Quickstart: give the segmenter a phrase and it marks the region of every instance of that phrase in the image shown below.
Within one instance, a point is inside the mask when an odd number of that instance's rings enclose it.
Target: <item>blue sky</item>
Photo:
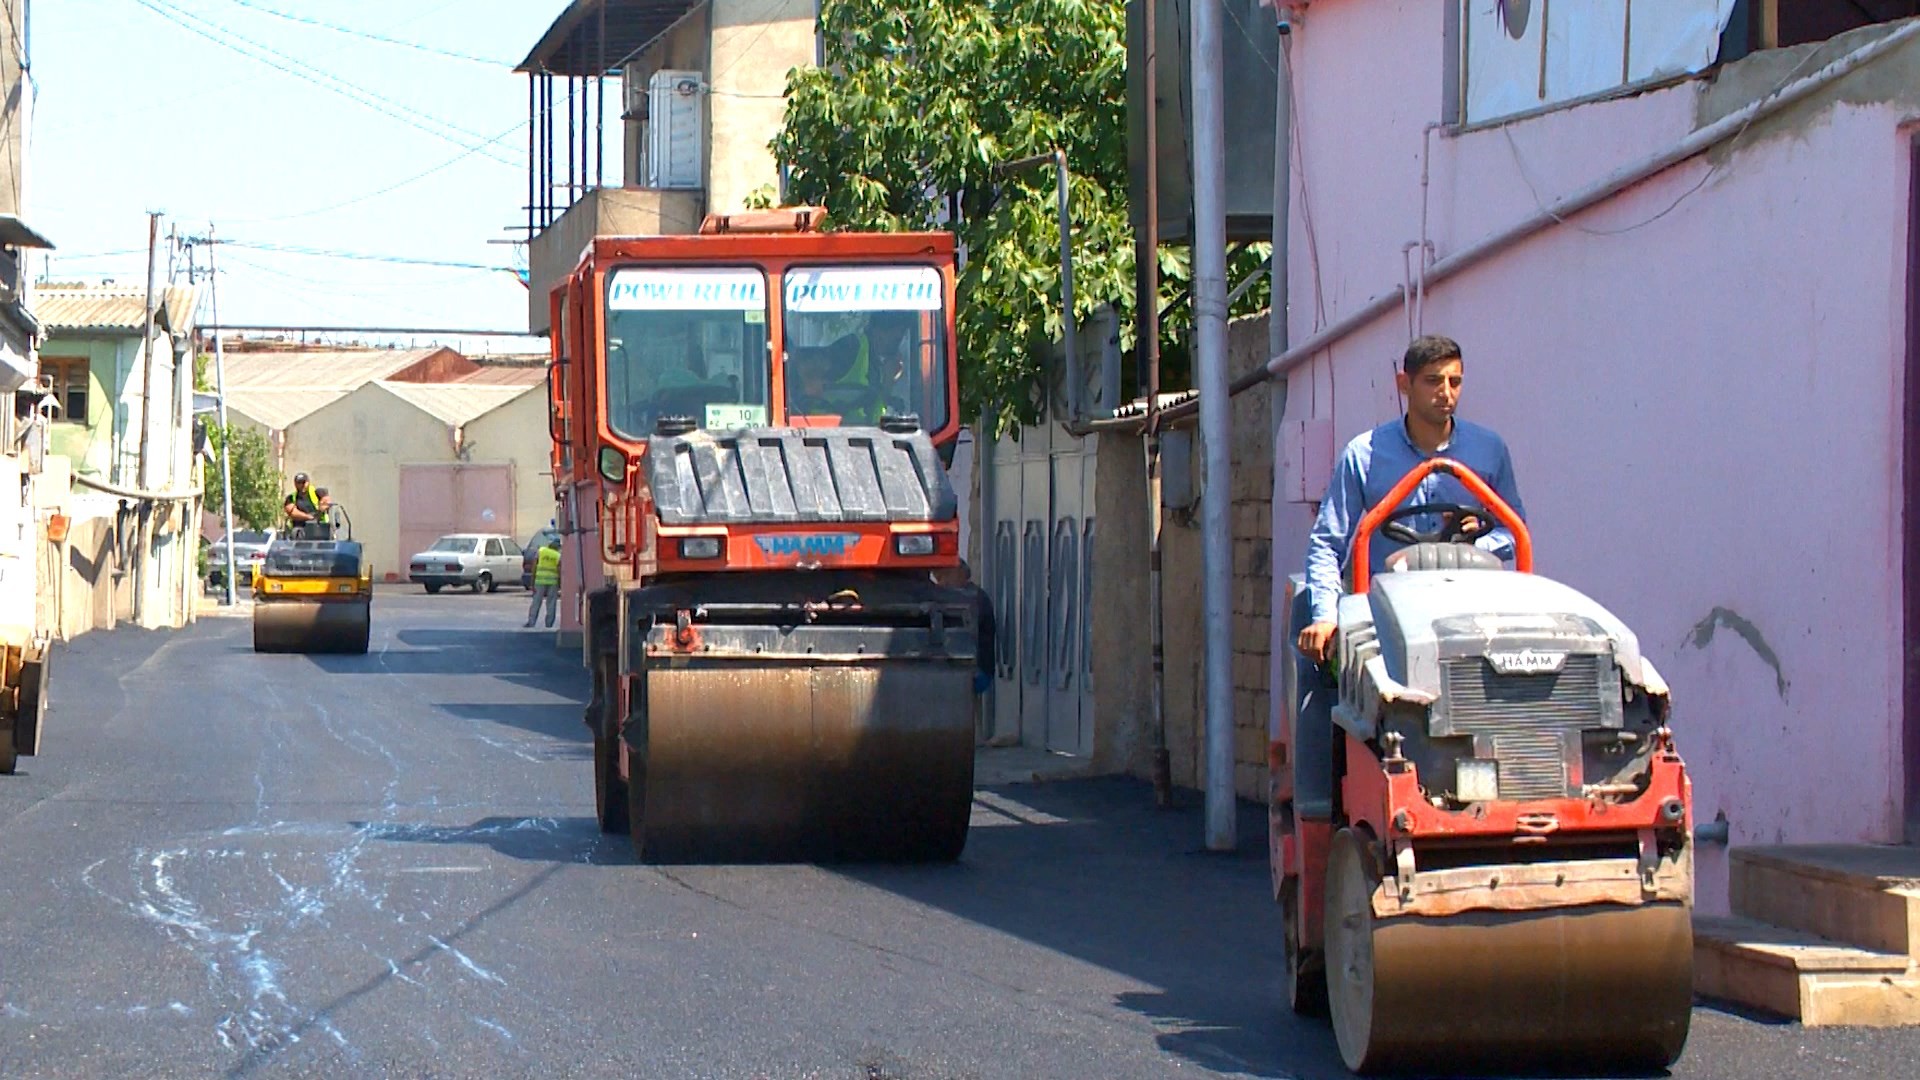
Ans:
[[[524,265],[524,251],[503,244],[526,199],[527,81],[512,72],[567,0],[42,0],[33,4],[30,49],[36,97],[24,216],[55,243],[51,279],[143,281],[148,210],[164,212],[162,227],[246,243],[502,266]],[[221,246],[220,314],[223,322],[522,328],[527,291],[511,273],[316,257],[237,246]],[[208,38],[210,34],[258,54],[272,49],[271,66]],[[493,341],[495,350],[527,350],[537,341]],[[431,175],[382,194],[387,188],[444,165]],[[423,48],[382,43],[365,35],[397,39]]]

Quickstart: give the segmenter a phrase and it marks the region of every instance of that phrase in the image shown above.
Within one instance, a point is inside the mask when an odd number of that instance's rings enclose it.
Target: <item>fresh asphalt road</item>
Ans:
[[[581,669],[544,636],[520,630],[525,594],[427,596],[383,589],[376,601],[373,649],[366,657],[255,656],[244,617],[209,617],[183,632],[95,632],[59,650],[43,753],[0,781],[0,1076],[237,1076],[979,1077],[1342,1076],[1327,1028],[1290,1017],[1279,989],[1280,933],[1267,891],[1260,812],[1246,809],[1239,855],[1203,855],[1195,800],[1156,812],[1144,786],[1124,779],[1001,786],[981,791],[965,858],[944,867],[644,867],[593,825]],[[1920,1077],[1920,1032],[1804,1030],[1701,1009],[1677,1078]]]

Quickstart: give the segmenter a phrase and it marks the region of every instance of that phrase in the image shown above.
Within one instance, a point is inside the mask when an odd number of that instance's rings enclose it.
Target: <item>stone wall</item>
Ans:
[[[1272,412],[1273,384],[1267,384],[1233,398],[1230,490],[1233,545],[1232,637],[1234,702],[1235,790],[1242,799],[1266,801],[1266,752],[1270,697],[1270,615],[1273,577],[1271,507],[1274,454]],[[1189,510],[1168,510],[1163,516],[1163,635],[1166,656],[1165,711],[1171,771],[1176,786],[1205,787],[1204,721],[1204,610],[1199,510]],[[1236,321],[1229,327],[1229,365],[1232,378],[1265,364],[1267,357],[1267,318],[1261,316]],[[1196,434],[1194,454],[1196,477],[1202,452]]]

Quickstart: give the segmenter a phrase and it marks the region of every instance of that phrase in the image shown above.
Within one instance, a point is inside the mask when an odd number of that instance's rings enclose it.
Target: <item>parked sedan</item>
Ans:
[[[523,548],[521,579],[522,587],[530,590],[533,586],[533,579],[537,561],[537,552],[552,540],[558,539],[560,534],[554,527],[548,526],[541,529],[534,534]]]
[[[278,535],[278,529],[261,530],[237,530],[229,537],[223,537],[210,546],[207,553],[208,587],[216,589],[223,586],[227,567],[227,549],[231,540],[235,565],[236,586],[240,588],[250,587],[254,571],[262,564],[268,547]]]
[[[412,556],[409,561],[409,581],[423,585],[427,593],[438,593],[442,587],[465,585],[475,593],[496,591],[502,581],[513,581],[519,577],[523,557],[519,547],[511,538],[499,534],[463,533],[440,537],[425,551]]]

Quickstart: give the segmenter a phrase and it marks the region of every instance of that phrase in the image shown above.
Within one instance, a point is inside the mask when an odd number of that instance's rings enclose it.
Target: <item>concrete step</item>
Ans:
[[[1906,954],[1856,948],[1814,935],[1744,918],[1695,916],[1694,989],[1699,996],[1732,1002],[1793,1019],[1807,1026],[1903,1026],[1920,1024],[1920,968]]]
[[[1734,848],[1730,852],[1730,906],[1735,915],[1812,934],[1870,951],[1898,953],[1920,963],[1920,847],[1834,844]]]

